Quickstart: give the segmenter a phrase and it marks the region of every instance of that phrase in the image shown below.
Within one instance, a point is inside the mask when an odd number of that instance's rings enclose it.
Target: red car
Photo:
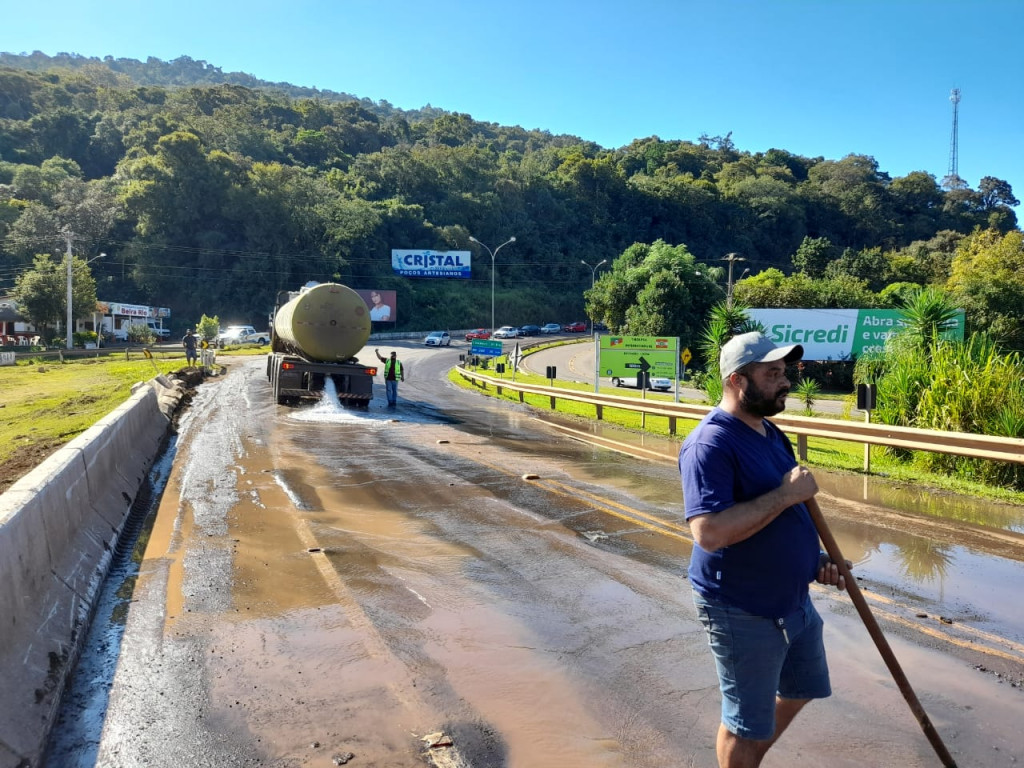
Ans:
[[[466,341],[471,341],[474,339],[491,339],[491,331],[481,328],[468,332],[465,336]]]
[[[585,332],[587,328],[586,323],[582,322],[576,321],[563,326],[563,331],[571,333],[578,333]]]

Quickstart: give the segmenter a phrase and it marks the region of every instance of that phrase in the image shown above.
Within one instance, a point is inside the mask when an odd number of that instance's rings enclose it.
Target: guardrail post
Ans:
[[[864,473],[870,473],[871,454],[870,452],[871,448],[870,443],[864,443]],[[870,424],[870,410],[865,410],[865,423]]]
[[[521,403],[525,403],[525,392],[521,390],[518,392],[520,404]]]
[[[598,421],[602,420],[603,416],[603,405],[599,404],[595,404],[595,410],[596,412],[595,417]]]
[[[799,460],[802,462],[807,462],[808,446],[808,439],[806,434],[799,434],[797,437],[797,448]]]
[[[676,430],[677,418],[675,417],[669,417],[668,422],[669,434],[673,436],[676,434]]]
[[[550,406],[551,410],[555,410],[556,408],[556,397],[554,396],[550,396]]]

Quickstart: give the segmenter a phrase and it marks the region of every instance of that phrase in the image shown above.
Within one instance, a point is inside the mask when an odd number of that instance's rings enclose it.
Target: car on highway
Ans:
[[[471,341],[475,339],[491,339],[491,331],[483,328],[478,328],[465,334],[465,341]]]
[[[520,332],[522,336],[535,336],[541,334],[541,327],[536,325],[528,324],[530,325],[524,325],[520,327]]]
[[[435,331],[429,333],[424,340],[424,346],[450,346],[451,340],[450,334],[446,331]]]
[[[560,333],[562,329],[560,325],[556,323],[548,323],[540,328],[542,334],[556,334]]]
[[[574,321],[563,326],[562,331],[570,333],[581,333],[586,331],[587,327],[586,323],[579,321]]]
[[[518,338],[520,334],[519,329],[515,327],[506,325],[499,328],[492,334],[492,338],[499,339],[514,338]]]
[[[667,391],[672,388],[672,380],[666,377],[654,376],[649,376],[647,390]],[[620,387],[630,387],[639,388],[638,383],[638,376],[627,376],[623,377],[612,377],[613,386]]]

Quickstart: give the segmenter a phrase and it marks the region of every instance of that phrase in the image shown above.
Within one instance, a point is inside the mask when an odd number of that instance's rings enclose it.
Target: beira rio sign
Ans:
[[[445,251],[392,249],[392,266],[395,273],[407,277],[454,278],[470,279],[471,275],[471,253],[467,251]]]
[[[772,309],[757,308],[748,310],[751,319],[763,325],[769,338],[776,344],[801,344],[804,348],[803,360],[847,360],[869,354],[880,354],[884,352],[886,341],[901,330],[904,324],[900,310],[882,309]],[[950,327],[942,334],[943,338],[963,341],[964,335],[964,312],[959,310]]]

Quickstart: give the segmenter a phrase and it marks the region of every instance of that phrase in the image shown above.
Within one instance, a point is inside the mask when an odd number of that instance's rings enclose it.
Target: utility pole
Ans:
[[[745,261],[747,260],[736,253],[728,253],[722,260],[728,261],[727,302],[727,307],[732,309],[733,291],[733,267],[735,262],[740,261]]]
[[[66,312],[66,348],[69,350],[73,349],[73,309],[72,286],[72,233],[66,229],[64,233],[66,240],[67,278],[67,294],[66,299],[67,303]]]

